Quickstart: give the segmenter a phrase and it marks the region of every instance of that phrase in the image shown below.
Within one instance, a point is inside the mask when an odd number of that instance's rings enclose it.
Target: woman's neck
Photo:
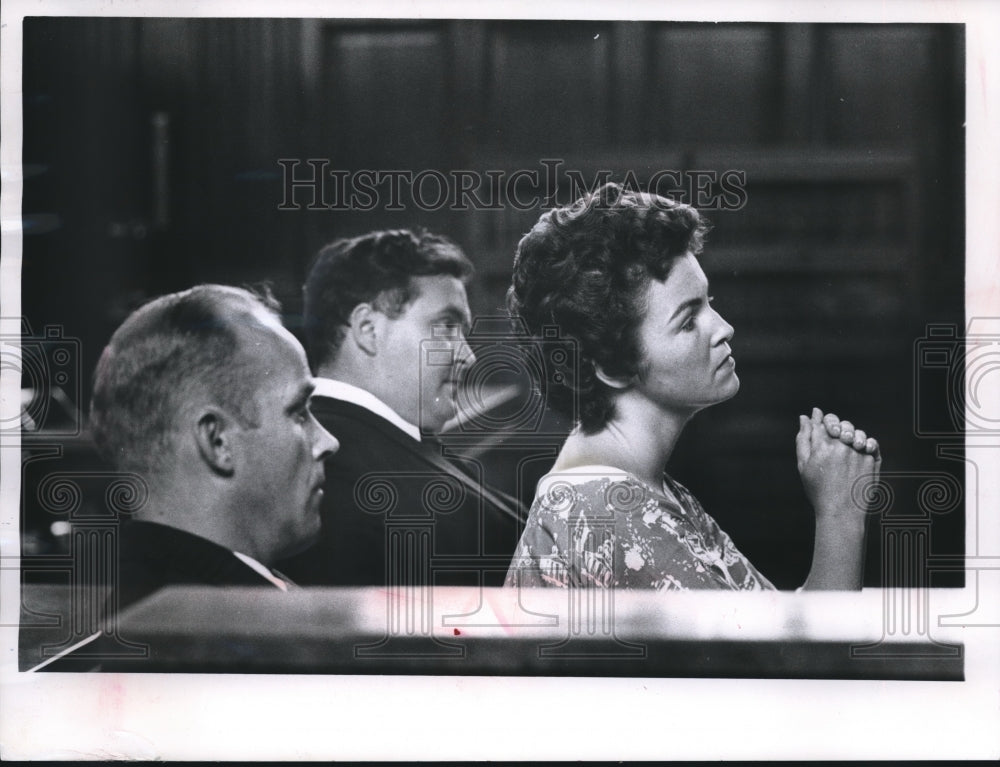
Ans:
[[[685,425],[693,413],[681,414],[666,412],[653,407],[647,400],[639,400],[622,396],[616,403],[616,416],[598,433],[587,435],[577,428],[569,435],[553,467],[553,472],[589,465],[606,465],[621,469],[656,487],[660,484],[665,466]]]

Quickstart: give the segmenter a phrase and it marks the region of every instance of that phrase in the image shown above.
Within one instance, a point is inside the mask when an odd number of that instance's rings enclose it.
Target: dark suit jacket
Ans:
[[[117,617],[112,610],[119,611],[165,587],[175,585],[224,586],[250,586],[274,589],[278,587],[238,558],[228,549],[199,536],[168,526],[150,522],[124,521],[118,531],[118,570],[112,576],[113,589],[104,607],[104,630],[95,638],[45,666],[45,671],[143,671],[146,653],[156,656],[163,648],[150,637],[140,646],[118,635]],[[212,627],[206,626],[205,631],[210,632]]]
[[[228,549],[206,539],[178,529],[156,523],[135,521],[123,523],[119,531],[119,567],[115,582],[119,610],[166,586],[174,585],[251,586],[277,587],[238,558]]]
[[[521,532],[524,516],[519,503],[511,497],[488,487],[475,476],[475,466],[462,470],[443,457],[437,443],[416,440],[383,418],[362,407],[340,400],[317,396],[312,401],[312,410],[319,422],[339,440],[341,448],[327,461],[320,540],[310,550],[277,565],[300,585],[415,585],[426,582],[449,585],[501,585]]]

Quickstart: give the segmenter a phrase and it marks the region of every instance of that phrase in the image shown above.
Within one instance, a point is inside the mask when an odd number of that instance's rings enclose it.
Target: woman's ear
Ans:
[[[614,389],[623,390],[629,388],[634,381],[634,377],[627,378],[610,376],[597,363],[593,363],[597,379],[610,388]]]
[[[196,441],[200,456],[216,473],[225,476],[231,476],[235,468],[234,448],[232,430],[234,424],[231,418],[222,411],[214,408],[202,413],[195,425]]]
[[[356,346],[369,356],[373,356],[378,352],[379,330],[379,319],[382,315],[368,303],[360,303],[352,311],[349,317],[348,334]]]

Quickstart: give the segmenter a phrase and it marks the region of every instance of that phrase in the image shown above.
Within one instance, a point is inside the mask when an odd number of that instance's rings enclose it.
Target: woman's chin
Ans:
[[[726,401],[734,397],[739,392],[740,386],[740,381],[736,374],[733,373],[729,382],[728,380],[723,390],[722,396],[720,402]]]

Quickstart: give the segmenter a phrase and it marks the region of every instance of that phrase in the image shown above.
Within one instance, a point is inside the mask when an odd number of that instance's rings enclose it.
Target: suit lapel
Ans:
[[[439,466],[460,481],[467,487],[472,488],[488,502],[495,506],[505,515],[519,522],[523,522],[518,511],[519,505],[513,498],[506,494],[488,487],[484,483],[478,482],[455,464],[443,456],[444,447],[435,440],[429,440],[423,444],[429,460],[433,462],[435,466]]]
[[[138,548],[161,558],[172,567],[195,576],[209,584],[218,585],[263,585],[276,586],[236,557],[231,551],[202,537],[172,527],[151,522],[137,522],[129,522],[129,526],[125,531],[129,538],[141,540],[143,545]],[[124,548],[128,552],[129,543],[125,543]]]
[[[365,424],[366,428],[376,430],[384,438],[392,441],[415,456],[421,459],[436,471],[446,474],[458,482],[475,497],[481,497],[485,502],[494,507],[503,515],[519,523],[523,522],[519,510],[519,504],[510,497],[503,497],[499,492],[489,489],[482,483],[476,481],[441,455],[441,446],[435,440],[417,441],[385,419],[358,405],[344,401],[317,395],[313,399],[313,409],[317,418],[322,422],[323,412],[328,411],[343,417],[350,417]]]

